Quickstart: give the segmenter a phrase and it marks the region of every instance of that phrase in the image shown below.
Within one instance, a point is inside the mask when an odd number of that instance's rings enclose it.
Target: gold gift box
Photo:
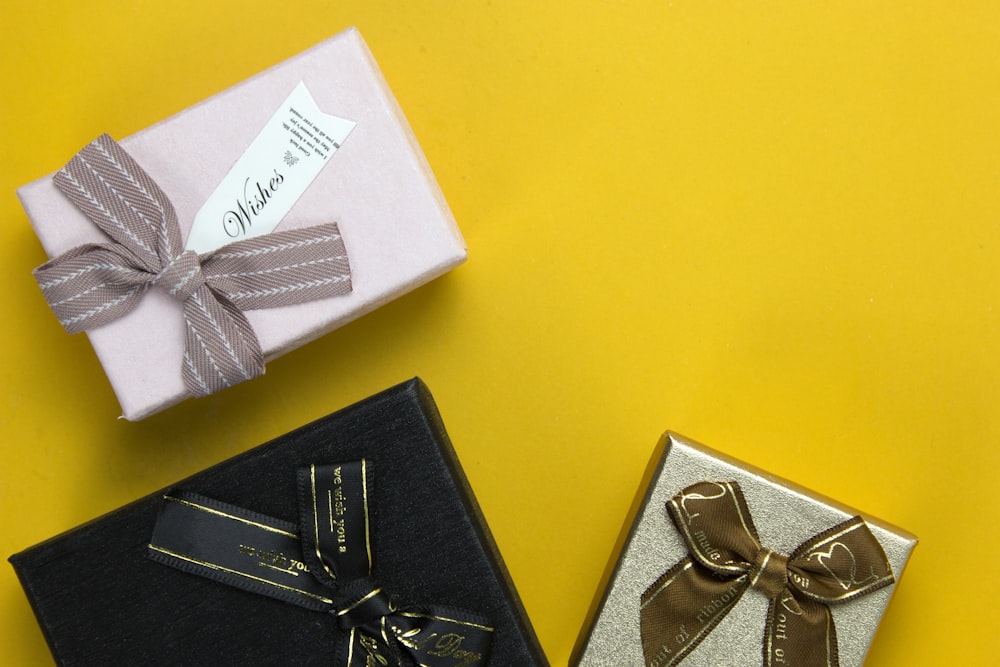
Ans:
[[[676,434],[667,432],[659,442],[623,537],[621,548],[607,572],[570,664],[588,667],[638,667],[644,665],[640,635],[640,597],[647,588],[689,552],[666,511],[666,502],[687,486],[702,481],[735,481],[741,486],[763,546],[788,555],[805,540],[856,515],[861,515],[882,547],[892,568],[897,583],[845,603],[831,606],[837,632],[841,667],[862,666],[879,624],[917,540],[914,535]],[[768,599],[757,591],[748,591],[732,610],[680,664],[695,667],[742,667],[761,664]]]

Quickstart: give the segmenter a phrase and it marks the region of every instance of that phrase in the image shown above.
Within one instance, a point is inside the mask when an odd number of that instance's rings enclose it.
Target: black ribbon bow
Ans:
[[[190,493],[167,496],[149,545],[149,557],[166,565],[311,609],[331,613],[349,638],[341,644],[336,665],[346,667],[473,667],[487,664],[493,629],[486,618],[470,611],[436,606],[398,604],[372,577],[371,516],[369,509],[368,463],[363,459],[350,463],[305,467],[298,472],[300,520],[299,527]]]

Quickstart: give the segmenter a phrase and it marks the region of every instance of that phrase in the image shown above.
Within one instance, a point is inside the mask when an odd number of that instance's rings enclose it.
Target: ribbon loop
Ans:
[[[127,250],[138,267],[154,274],[162,267],[162,257],[172,257],[182,253],[181,238],[176,213],[168,197],[128,153],[107,134],[103,134],[85,147],[52,177],[55,184],[86,216],[118,245]]]
[[[89,244],[72,249],[35,269],[34,275],[48,303],[60,322],[69,333],[77,333],[94,328],[124,315],[135,307],[148,289],[148,274],[143,268],[130,264],[131,256],[124,247],[111,244]]]
[[[823,532],[799,546],[789,559],[790,579],[800,596],[811,598],[825,604],[837,604],[868,593],[888,585],[892,580],[892,571],[881,548],[872,549],[870,545],[877,543],[866,523],[859,516],[853,518]]]
[[[761,547],[757,533],[743,496],[728,483],[701,482],[687,488],[667,503],[667,507],[693,558],[706,568],[721,575],[737,576],[748,571]]]
[[[838,667],[836,634],[828,604],[843,602],[891,584],[894,575],[881,546],[862,519],[857,516],[808,539],[789,556],[762,547],[745,499],[737,483],[700,482],[684,489],[667,503],[668,512],[691,553],[657,580],[641,595],[640,632],[647,667],[673,667],[686,657],[735,606],[747,588],[755,588],[771,600],[763,644],[764,665],[792,664],[807,667]]]
[[[345,294],[352,290],[349,261],[336,223],[276,232],[225,246],[202,256],[182,248],[180,227],[172,204],[150,176],[106,133],[84,147],[53,179],[56,186],[97,226],[114,242],[79,246],[37,268],[34,273],[48,303],[67,331],[73,333],[103,326],[131,312],[149,288],[156,285],[184,304],[185,352],[181,365],[185,387],[192,396],[203,396],[264,373],[264,357],[256,335],[242,311],[276,307]]]

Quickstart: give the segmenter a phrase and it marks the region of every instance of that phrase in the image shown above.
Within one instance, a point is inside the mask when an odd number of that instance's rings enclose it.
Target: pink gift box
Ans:
[[[277,231],[337,221],[349,255],[354,290],[349,294],[290,306],[246,312],[268,362],[443,274],[465,260],[467,247],[410,127],[358,31],[351,28],[239,84],[134,135],[118,141],[158,184],[174,204],[185,241],[195,214],[298,83],[303,81],[322,112],[357,122],[351,134],[279,225]],[[187,398],[181,375],[184,335],[181,304],[155,288],[126,316],[87,333],[118,398],[125,419],[139,420]],[[105,242],[108,238],[55,187],[50,175],[20,188],[17,193],[47,254],[52,258],[80,244]]]

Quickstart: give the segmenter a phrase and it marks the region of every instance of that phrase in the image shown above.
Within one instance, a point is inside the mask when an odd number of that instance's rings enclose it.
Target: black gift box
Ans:
[[[488,665],[510,666],[548,665],[456,456],[429,391],[418,378],[385,391],[213,467],[82,526],[10,557],[56,659],[62,665],[331,665],[344,635],[330,616],[170,568],[147,558],[147,548],[165,492],[192,492],[297,524],[296,471],[302,466],[366,459],[372,466],[374,574],[387,592],[407,602],[464,608],[487,616],[495,628]]]

